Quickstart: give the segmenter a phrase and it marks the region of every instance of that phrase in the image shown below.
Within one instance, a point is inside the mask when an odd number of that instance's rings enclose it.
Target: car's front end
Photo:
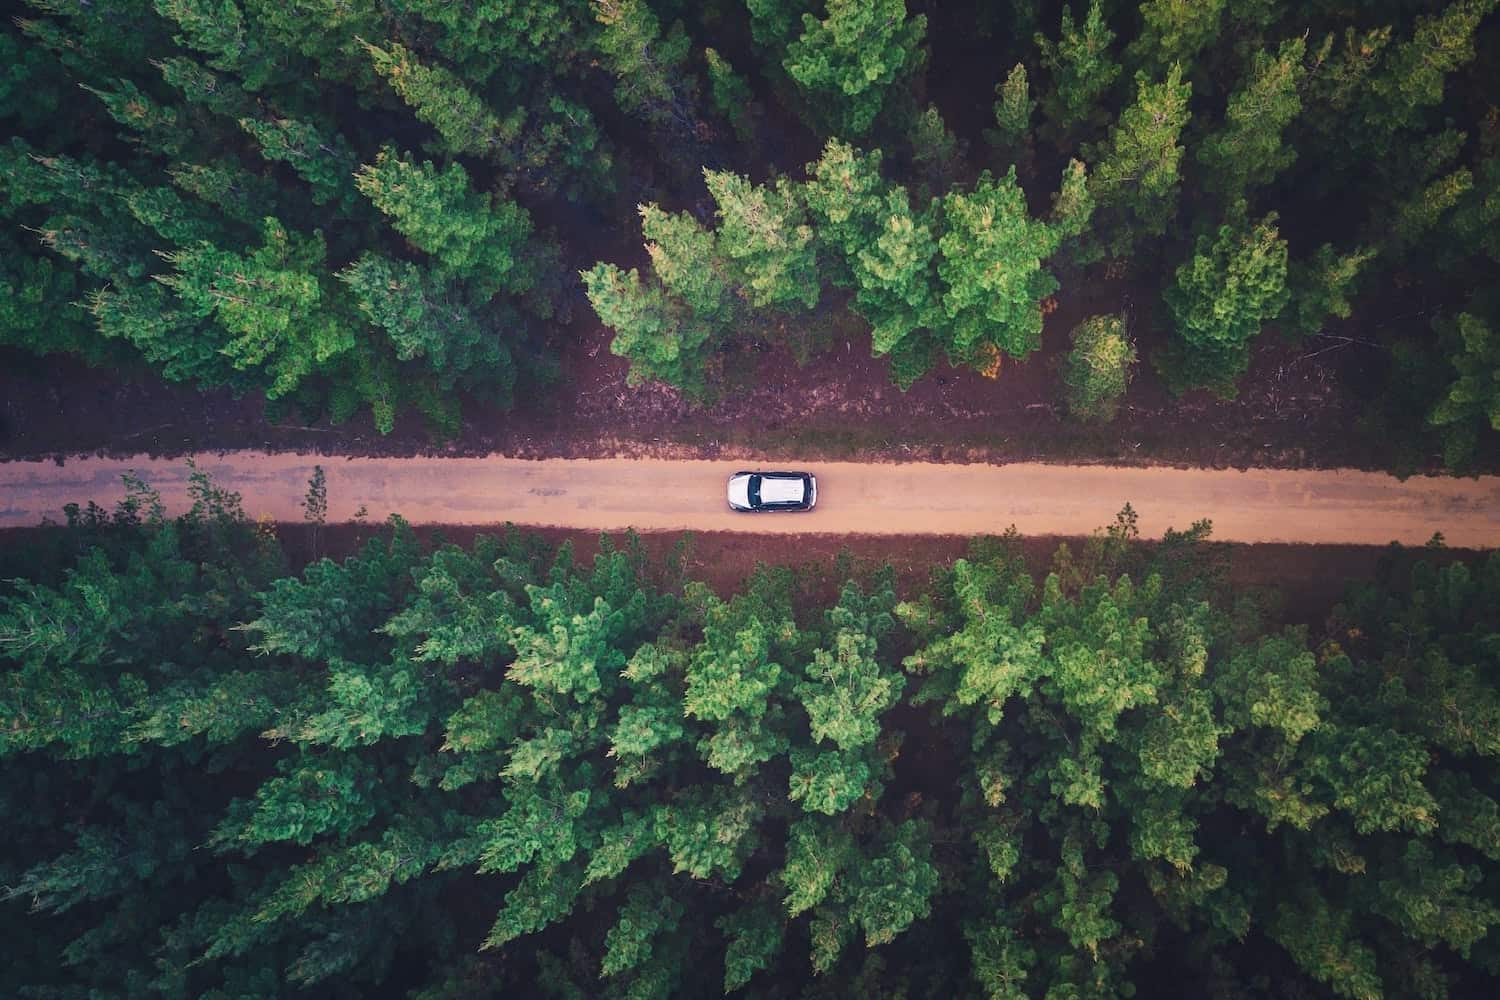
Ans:
[[[730,507],[734,510],[748,512],[756,510],[750,500],[751,473],[736,473],[729,481],[727,493],[727,499]]]

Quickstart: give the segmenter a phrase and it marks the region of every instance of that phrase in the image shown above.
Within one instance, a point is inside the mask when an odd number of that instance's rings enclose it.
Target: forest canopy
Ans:
[[[1136,544],[1133,513],[1034,573],[1013,536],[980,540],[922,589],[899,595],[889,570],[766,567],[722,595],[682,573],[682,553],[650,560],[636,541],[603,542],[593,560],[520,532],[426,545],[397,517],[347,558],[290,559],[322,544],[316,480],[306,530],[250,523],[235,497],[197,475],[191,512],[168,520],[150,486],[136,481],[118,511],[71,508],[69,524],[6,556],[29,573],[0,589],[0,803],[7,818],[0,920],[8,944],[0,991],[14,997],[543,996],[1053,996],[1204,995],[1475,996],[1500,972],[1500,793],[1493,764],[1500,751],[1500,560],[1422,562],[1355,587],[1323,623],[1279,626],[1273,598],[1230,590],[1206,521],[1149,547]]]
[[[695,400],[712,399],[743,352],[762,342],[787,344],[803,359],[827,348],[829,329],[864,336],[903,389],[945,362],[993,375],[1037,352],[1054,302],[1107,282],[1121,290],[1100,314],[1121,316],[1168,387],[1234,395],[1256,343],[1273,336],[1362,346],[1386,388],[1372,395],[1370,425],[1464,469],[1499,428],[1500,111],[1491,85],[1500,57],[1496,0],[1029,2],[923,5],[899,0],[442,0],[287,4],[257,0],[26,0],[0,37],[0,345],[152,369],[168,380],[251,392],[339,420],[367,411],[382,432],[414,410],[439,434],[457,434],[463,400],[537,400],[562,375],[574,311],[592,309],[637,381],[663,381]]]

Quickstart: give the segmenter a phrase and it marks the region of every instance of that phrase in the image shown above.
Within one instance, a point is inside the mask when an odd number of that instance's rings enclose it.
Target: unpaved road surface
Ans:
[[[240,492],[250,517],[295,522],[315,463],[326,471],[330,523],[351,520],[362,506],[373,521],[398,512],[414,524],[519,524],[601,530],[715,530],[783,534],[968,535],[1000,532],[1012,525],[1027,535],[1082,535],[1108,524],[1127,501],[1137,510],[1145,538],[1210,517],[1216,538],[1224,541],[1366,544],[1422,544],[1440,531],[1451,546],[1486,548],[1500,545],[1500,477],[1396,479],[1385,474],[1334,470],[1223,470],[1096,466],[819,463],[805,466],[819,477],[819,506],[807,514],[736,514],[725,505],[725,480],[744,463],[711,461],[449,458],[333,459],[311,455],[234,452],[196,457],[196,464],[220,486]],[[132,470],[158,489],[172,514],[187,508],[188,469],[184,459],[85,459],[56,463],[12,462],[0,464],[0,527],[33,526],[45,516],[60,520],[64,503],[94,501],[109,508],[123,496],[121,474]]]

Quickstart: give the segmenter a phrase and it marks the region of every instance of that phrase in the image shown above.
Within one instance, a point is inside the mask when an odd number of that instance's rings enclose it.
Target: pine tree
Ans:
[[[1419,17],[1412,37],[1393,46],[1386,55],[1378,72],[1371,75],[1362,105],[1363,117],[1367,127],[1379,136],[1419,124],[1426,109],[1442,101],[1446,76],[1474,57],[1474,34],[1482,20],[1496,8],[1497,0],[1453,0],[1439,15]]]
[[[877,236],[882,197],[888,186],[881,176],[882,155],[879,151],[863,152],[837,139],[829,139],[819,160],[807,166],[808,180],[801,185],[801,195],[815,223],[815,235],[826,256],[844,266],[834,268],[831,275],[835,284],[846,286],[852,279],[851,267],[854,260]]]
[[[277,117],[269,119],[242,118],[238,124],[260,144],[262,154],[266,159],[288,163],[313,189],[312,198],[317,205],[336,200],[351,202],[356,198],[351,183],[357,164],[356,155],[342,136],[336,134],[326,139],[316,126],[294,119]]]
[[[364,46],[376,71],[412,110],[418,119],[430,125],[439,133],[447,150],[458,154],[494,155],[499,147],[517,138],[522,117],[514,114],[502,121],[460,78],[441,66],[422,63],[410,50],[393,42],[380,46],[365,42]]]
[[[1126,58],[1136,69],[1137,73],[1157,77],[1176,69],[1191,77],[1195,60],[1201,52],[1219,40],[1226,8],[1231,0],[1147,0],[1139,6],[1142,23],[1141,32],[1127,49]]]
[[[1164,235],[1176,211],[1183,147],[1178,141],[1189,118],[1188,103],[1190,86],[1182,80],[1180,68],[1174,66],[1162,83],[1153,85],[1144,78],[1137,78],[1137,99],[1123,111],[1105,144],[1090,153],[1097,163],[1092,187],[1099,206],[1106,217],[1104,243],[1108,255],[1126,257],[1142,239]]]
[[[1069,161],[1063,172],[1058,191],[1054,196],[1050,222],[1060,237],[1065,240],[1076,239],[1086,233],[1095,208],[1095,204],[1085,164],[1075,159]]]
[[[1230,97],[1224,126],[1204,139],[1197,151],[1197,160],[1205,167],[1204,186],[1231,201],[1246,194],[1250,189],[1267,184],[1294,162],[1297,153],[1283,141],[1283,132],[1301,110],[1300,88],[1307,72],[1303,63],[1306,42],[1301,37],[1282,43],[1274,56],[1263,52],[1255,53],[1247,80]]]
[[[1039,348],[1042,325],[1041,300],[1057,289],[1057,281],[1041,264],[1056,250],[1060,235],[1047,224],[1031,219],[1013,167],[998,184],[986,171],[970,193],[951,192],[942,202],[945,230],[937,243],[942,254],[937,269],[946,288],[941,299],[948,322],[944,331],[944,347],[957,364],[983,362],[985,344],[1011,357],[1022,358]]]
[[[747,179],[731,173],[704,170],[704,179],[717,207],[719,245],[740,271],[750,304],[757,307],[800,305],[808,309],[815,307],[820,294],[812,227],[807,223],[805,207],[796,188],[782,179],[773,187],[754,185]]]
[[[708,47],[703,50],[710,87],[710,94],[714,107],[723,118],[729,122],[739,140],[747,144],[753,141],[755,134],[755,113],[752,109],[754,96],[749,84],[714,48]]]
[[[1176,270],[1174,282],[1163,295],[1179,345],[1166,370],[1170,382],[1178,391],[1193,386],[1206,386],[1225,397],[1233,397],[1235,380],[1248,368],[1249,343],[1260,331],[1263,323],[1277,316],[1290,298],[1286,287],[1287,249],[1277,230],[1274,212],[1250,229],[1224,224],[1214,233],[1205,233],[1195,242],[1193,256]]]
[[[631,361],[628,379],[633,386],[652,379],[663,381],[696,398],[707,393],[706,369],[709,359],[718,346],[718,333],[713,327],[674,307],[659,287],[642,281],[636,269],[624,273],[613,265],[602,263],[582,274],[589,300],[602,322],[614,331],[610,351]]]
[[[1029,138],[1031,130],[1031,116],[1038,102],[1031,99],[1025,66],[1018,62],[1012,69],[1003,83],[995,87],[998,99],[992,107],[996,126],[992,135],[987,136],[993,145],[1014,150],[1022,148]]]
[[[704,229],[689,213],[667,213],[654,204],[639,207],[646,250],[651,260],[654,275],[670,293],[680,300],[697,319],[710,324],[726,324],[733,318],[736,288],[728,274],[729,263],[721,252],[718,233]]]
[[[1322,244],[1309,260],[1289,262],[1287,281],[1290,297],[1287,310],[1281,315],[1284,329],[1302,336],[1310,336],[1321,332],[1329,317],[1347,319],[1352,313],[1351,297],[1367,264],[1377,256],[1372,248],[1358,248],[1347,254],[1339,255],[1331,244]]]
[[[399,155],[387,146],[372,165],[361,166],[355,177],[356,186],[387,216],[398,231],[440,263],[444,275],[471,280],[482,298],[504,292],[518,293],[529,289],[534,281],[527,260],[532,229],[527,211],[514,203],[472,192],[467,173],[456,161],[440,171],[431,161],[416,162],[409,154]]]
[[[508,348],[495,332],[485,328],[454,286],[425,274],[418,265],[368,253],[337,275],[352,292],[361,314],[389,336],[399,361],[423,358],[447,387],[464,378],[498,386],[507,395],[514,381],[514,368]]]
[[[926,29],[926,16],[907,17],[905,0],[828,0],[825,19],[819,20],[811,14],[802,14],[802,34],[789,44],[783,66],[803,92],[825,132],[856,138],[868,133],[886,101],[888,89],[919,69],[925,57],[922,47]]]
[[[924,345],[932,331],[944,324],[936,266],[938,246],[926,214],[912,214],[904,188],[896,188],[887,195],[880,232],[868,249],[861,250],[853,263],[857,288],[855,308],[872,326],[872,351],[877,355],[892,354],[892,378],[901,389],[909,388],[930,366],[932,350]]]
[[[1451,319],[1441,317],[1432,324],[1456,375],[1430,412],[1428,422],[1441,430],[1444,438],[1444,462],[1450,469],[1461,470],[1473,459],[1481,429],[1500,430],[1500,337],[1493,332],[1492,326],[1478,315],[1464,312]]]
[[[597,44],[608,66],[617,78],[616,99],[624,110],[640,113],[647,120],[660,124],[673,123],[682,128],[693,128],[698,118],[696,107],[697,82],[687,72],[686,65],[691,43],[679,21],[663,37],[657,16],[643,0],[589,0],[592,12],[601,29]]]
[[[205,244],[163,255],[174,271],[159,279],[172,290],[185,313],[203,319],[211,318],[222,333],[218,348],[238,370],[263,370],[268,379],[267,396],[273,398],[287,394],[338,355],[353,349],[356,343],[353,327],[321,273],[326,249],[320,232],[305,238],[291,233],[275,219],[265,220],[261,245],[246,255]]]
[[[1066,135],[1078,132],[1086,134],[1105,119],[1101,100],[1119,76],[1120,66],[1109,54],[1115,36],[1106,23],[1101,0],[1092,0],[1082,24],[1074,23],[1071,7],[1065,3],[1062,10],[1060,37],[1055,43],[1038,33],[1034,39],[1043,65],[1050,75],[1052,85],[1042,94],[1041,104],[1046,122]]]
[[[1126,335],[1123,317],[1118,315],[1093,316],[1076,326],[1071,334],[1072,348],[1067,356],[1063,372],[1064,396],[1071,414],[1081,420],[1106,423],[1113,419],[1118,409],[1120,398],[1128,387],[1137,356],[1135,346]]]

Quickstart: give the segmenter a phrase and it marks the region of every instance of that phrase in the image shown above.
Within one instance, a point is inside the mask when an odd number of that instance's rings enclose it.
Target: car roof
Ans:
[[[782,473],[762,474],[759,495],[761,503],[802,503],[806,497],[806,483],[802,476]]]

